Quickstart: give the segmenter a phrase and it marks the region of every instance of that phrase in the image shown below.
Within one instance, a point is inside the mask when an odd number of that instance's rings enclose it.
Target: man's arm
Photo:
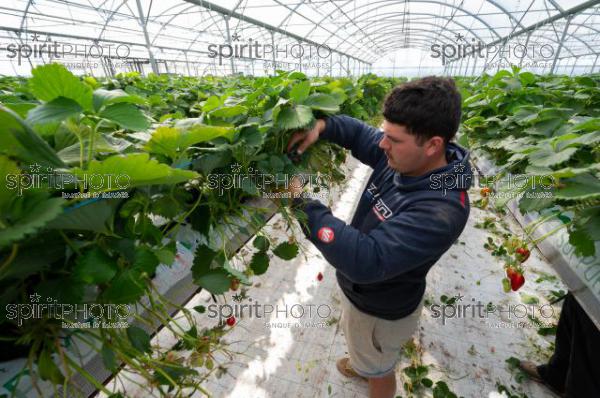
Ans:
[[[293,148],[296,143],[300,143],[297,150],[300,154],[320,138],[323,138],[338,144],[347,149],[351,150],[353,156],[362,162],[374,168],[377,163],[385,153],[378,145],[383,135],[382,132],[358,120],[348,116],[342,115],[336,116],[331,116],[326,119],[319,119],[312,130],[294,133],[288,144],[288,152]]]
[[[464,227],[466,219],[461,209],[452,207],[441,208],[438,203],[422,202],[383,222],[367,234],[363,233],[332,215],[331,210],[317,201],[306,201],[303,206],[308,218],[307,227],[303,227],[304,233],[323,254],[328,262],[355,283],[373,283],[386,280],[415,269],[440,257],[456,239]]]
[[[382,132],[357,119],[344,115],[330,116],[326,121],[326,127],[319,137],[338,144],[347,149],[351,150],[353,156],[362,162],[374,168],[384,153],[378,145],[383,136]]]

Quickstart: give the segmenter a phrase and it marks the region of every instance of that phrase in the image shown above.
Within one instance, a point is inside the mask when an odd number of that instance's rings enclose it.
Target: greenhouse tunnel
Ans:
[[[600,1],[556,0],[56,0],[5,0],[0,3],[0,280],[2,319],[0,397],[430,397],[600,397],[600,106]]]

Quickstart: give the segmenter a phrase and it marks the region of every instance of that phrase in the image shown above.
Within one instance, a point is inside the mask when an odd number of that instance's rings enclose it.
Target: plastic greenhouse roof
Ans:
[[[317,45],[325,45],[331,49],[334,56],[365,64],[371,64],[392,52],[405,48],[417,48],[428,51],[433,45],[483,43],[487,45],[502,45],[506,39],[515,44],[546,46],[546,55],[560,53],[560,58],[590,57],[593,62],[600,51],[600,1],[548,0],[487,0],[455,1],[431,0],[407,1],[371,0],[227,0],[210,2],[201,0],[6,0],[0,4],[0,35],[3,43],[26,43],[50,37],[67,40],[74,45],[102,45],[104,52],[116,51],[121,43],[126,46],[130,56],[148,57],[148,44],[156,59],[196,61],[209,61],[210,44],[250,41],[293,45],[300,40]]]

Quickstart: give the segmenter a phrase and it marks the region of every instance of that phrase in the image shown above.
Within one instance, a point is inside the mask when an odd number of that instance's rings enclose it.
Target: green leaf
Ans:
[[[191,144],[205,142],[212,140],[218,137],[225,137],[231,142],[235,133],[235,129],[231,127],[219,126],[210,126],[202,123],[202,120],[197,118],[189,118],[187,119],[180,119],[175,123],[175,127],[185,133],[190,134],[190,138],[185,140],[192,140]]]
[[[577,151],[577,148],[570,147],[556,153],[549,145],[544,145],[546,146],[539,147],[533,152],[529,153],[529,162],[533,165],[543,167],[547,167],[557,165],[566,161],[570,159],[573,154]]]
[[[205,175],[210,174],[214,169],[223,167],[227,166],[231,163],[232,155],[230,150],[225,149],[222,150],[205,154],[193,161],[193,169],[201,171]]]
[[[97,88],[93,93],[93,101],[94,109],[97,113],[103,106],[105,106],[116,103],[123,103],[144,104],[145,100],[138,96],[129,94],[124,91],[120,89],[111,90],[107,90],[102,88]]]
[[[57,217],[62,211],[62,207],[64,200],[60,198],[45,198],[40,200],[29,200],[22,206],[27,209],[22,212],[23,216],[16,220],[14,225],[10,225],[6,227],[0,227],[0,248],[8,245],[36,232],[43,227],[50,221]]]
[[[427,378],[423,378],[422,380],[421,378],[421,382],[425,387],[430,388],[433,386],[433,381],[431,379]]]
[[[101,354],[102,360],[105,367],[109,370],[114,373],[118,370],[118,366],[115,353],[114,352],[106,343],[102,345]]]
[[[32,163],[38,163],[45,166],[49,165],[57,168],[65,166],[54,150],[39,136],[14,112],[0,105],[0,126],[10,134],[0,134],[0,152],[17,157],[24,161]]]
[[[20,170],[15,162],[14,162],[7,157],[0,155],[0,181],[2,181],[0,184],[0,218],[3,215],[8,213],[12,203],[17,197],[18,193],[17,189],[18,187],[17,182],[20,175]]]
[[[134,303],[140,299],[144,293],[145,289],[145,282],[141,279],[138,271],[130,269],[127,269],[123,271],[112,280],[109,285],[104,291],[102,295],[103,300],[107,303],[116,304],[125,304]]]
[[[111,257],[98,247],[95,247],[78,258],[73,272],[77,278],[88,284],[99,284],[108,282],[115,276],[118,270],[118,265]]]
[[[121,102],[110,105],[103,109],[99,115],[100,117],[114,122],[126,129],[134,131],[139,131],[146,130],[150,125],[150,121],[134,104]]]
[[[572,178],[560,180],[565,184],[565,187],[558,189],[554,191],[554,197],[559,199],[578,200],[592,199],[595,198],[600,197],[600,180],[591,174],[588,173],[579,175]]]
[[[76,102],[85,110],[92,110],[92,91],[87,85],[83,83],[67,69],[62,65],[53,63],[36,67],[31,71],[32,77],[28,82],[30,91],[40,100],[47,102],[51,101],[58,97],[70,98]]]
[[[208,237],[209,232],[211,223],[210,208],[208,205],[199,205],[190,215],[190,222],[193,229],[205,236]]]
[[[574,251],[577,256],[582,257],[587,257],[595,255],[595,242],[591,239],[589,235],[585,230],[575,227],[569,234],[569,243],[574,247]]]
[[[266,252],[268,249],[270,244],[268,239],[264,236],[259,235],[258,237],[257,235],[253,242],[253,246],[257,249],[262,252]]]
[[[200,243],[196,249],[194,255],[194,259],[192,267],[192,274],[194,278],[199,277],[209,272],[211,268],[211,265],[218,253],[214,251],[209,247]]]
[[[267,254],[261,251],[254,254],[250,263],[250,267],[253,271],[255,275],[261,275],[265,273],[268,269],[270,260]]]
[[[309,80],[305,80],[294,85],[290,91],[289,98],[293,100],[297,104],[302,103],[308,96],[310,91],[311,83]]]
[[[118,200],[114,199],[109,201],[107,200],[90,203],[86,205],[72,208],[66,208],[64,212],[48,223],[47,228],[55,230],[65,230],[90,231],[107,235],[111,233],[112,225],[111,225],[116,206],[121,202]]]
[[[200,125],[196,125],[191,128],[183,130],[179,128],[161,126],[153,133],[151,138],[145,146],[145,149],[153,153],[163,154],[173,159],[186,150],[192,145],[208,141],[221,136],[231,136],[232,132],[231,128],[215,126]]]
[[[89,185],[89,192],[101,192],[124,189],[129,189],[134,187],[161,184],[175,184],[199,177],[196,172],[172,168],[153,159],[146,153],[136,153],[138,154],[116,155],[112,156],[100,161],[92,160],[87,169],[74,168],[69,171],[81,179],[85,177],[90,179],[94,183]],[[107,176],[113,176],[113,180],[109,180]],[[108,183],[112,181],[112,185]]]
[[[64,376],[61,371],[52,359],[51,354],[48,350],[44,349],[40,354],[37,362],[39,375],[41,379],[49,381],[53,384],[62,384],[64,380]]]
[[[248,114],[248,108],[242,105],[233,105],[235,106],[223,107],[215,110],[210,113],[211,116],[222,118],[227,118],[237,116],[243,114]]]
[[[136,250],[135,261],[132,267],[137,270],[141,272],[145,272],[149,276],[153,275],[156,269],[159,264],[159,260],[155,254],[147,247],[141,247]]]
[[[273,253],[277,256],[285,260],[290,260],[296,257],[298,253],[299,249],[297,244],[287,242],[283,242],[273,249]]]
[[[131,326],[127,328],[127,335],[133,347],[137,350],[144,353],[149,353],[152,351],[151,346],[151,338],[149,334],[144,330],[139,327],[135,326]]]
[[[335,113],[339,111],[339,104],[335,98],[329,95],[320,93],[316,93],[309,96],[303,103],[304,105],[308,106],[313,109],[318,110],[325,112]]]
[[[58,122],[60,122],[71,117],[77,116],[81,113],[82,109],[78,103],[71,99],[63,97],[58,97],[53,100],[40,105],[28,112],[27,122],[33,125],[40,125]]]
[[[296,106],[283,106],[277,115],[276,124],[281,130],[289,130],[305,128],[309,126],[314,120],[311,108],[304,105],[298,105]]]
[[[520,293],[520,297],[522,302],[525,304],[535,304],[539,303],[539,299],[537,297],[524,293]]]
[[[571,126],[571,131],[596,131],[600,130],[600,118],[593,118],[577,124],[575,124],[572,128]]]
[[[230,280],[227,272],[223,269],[214,269],[197,277],[194,277],[194,282],[198,285],[207,290],[213,294],[220,294],[224,293],[228,291],[230,287]]]
[[[214,109],[215,109],[223,104],[223,103],[219,98],[219,97],[213,95],[213,96],[209,97],[206,101],[205,100],[202,106],[202,110],[205,112],[209,112]]]

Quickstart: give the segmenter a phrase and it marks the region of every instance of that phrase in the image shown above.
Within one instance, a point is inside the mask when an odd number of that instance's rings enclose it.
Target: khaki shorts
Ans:
[[[423,305],[423,300],[415,311],[406,317],[396,320],[387,320],[370,315],[360,311],[351,303],[344,293],[340,291],[342,307],[341,325],[344,333],[350,358],[349,365],[360,375],[368,378],[375,377],[382,377],[394,371],[401,354],[402,346],[409,340],[418,329],[421,312]]]

